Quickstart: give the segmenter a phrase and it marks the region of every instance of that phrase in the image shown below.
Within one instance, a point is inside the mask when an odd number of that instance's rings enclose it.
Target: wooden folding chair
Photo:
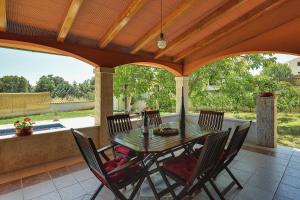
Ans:
[[[143,114],[144,116],[145,112],[149,120],[149,125],[152,125],[156,127],[160,125],[161,124],[162,124],[161,116],[160,115],[160,111],[158,110],[153,110],[149,111],[146,111],[142,112],[142,116]]]
[[[209,181],[213,174],[213,172],[223,150],[229,135],[230,129],[227,131],[210,134],[207,138],[200,154],[199,158],[198,158],[191,154],[189,155],[183,154],[177,157],[173,158],[167,160],[162,163],[158,163],[160,172],[168,188],[159,193],[159,196],[163,196],[167,193],[171,194],[173,199],[182,199],[187,195],[191,195],[197,190],[204,189],[208,196],[212,198],[211,194],[205,185],[206,182]],[[179,186],[183,186],[183,190],[182,188],[176,196],[174,189]],[[175,183],[171,185],[167,177],[169,177],[175,181]]]
[[[199,116],[198,123],[201,127],[202,126],[209,128],[213,130],[221,130],[222,128],[223,120],[224,116],[224,112],[210,111],[201,110]]]
[[[246,138],[248,133],[251,126],[251,121],[239,126],[237,126],[235,130],[227,148],[223,151],[222,155],[219,160],[219,162],[214,173],[214,177],[216,177],[221,171],[225,170],[230,176],[233,180],[233,182],[228,185],[222,192],[219,191],[216,185],[212,180],[211,183],[217,192],[221,199],[225,199],[224,196],[236,183],[240,189],[244,188],[242,186],[237,179],[233,174],[228,167],[228,166],[234,159],[239,152]]]
[[[129,114],[119,114],[115,115],[107,116],[107,124],[109,132],[109,136],[112,137],[113,137],[117,134],[124,134],[132,129],[132,125]],[[117,145],[113,148],[114,152],[115,153],[120,154],[131,158],[136,156],[136,153],[129,149],[123,146]]]
[[[86,137],[83,133],[73,129],[71,129],[73,135],[81,153],[85,160],[88,166],[91,171],[101,183],[101,184],[91,198],[92,200],[95,199],[99,192],[100,192],[104,185],[113,192],[116,198],[123,200],[132,200],[135,196],[141,185],[146,177],[149,178],[148,173],[143,163],[141,158],[137,157],[130,160],[123,157],[115,158],[111,160],[108,157],[104,152],[108,150],[113,147],[111,145],[97,150],[91,138]],[[133,185],[133,190],[128,198],[119,190],[125,188],[129,185]],[[104,158],[105,162],[102,162]]]

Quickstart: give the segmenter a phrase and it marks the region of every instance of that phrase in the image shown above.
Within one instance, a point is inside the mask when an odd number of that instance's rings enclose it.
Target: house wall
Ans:
[[[290,68],[291,68],[293,76],[294,75],[300,75],[300,57],[299,57],[297,58],[296,58],[288,62]],[[298,64],[299,62],[299,66]]]

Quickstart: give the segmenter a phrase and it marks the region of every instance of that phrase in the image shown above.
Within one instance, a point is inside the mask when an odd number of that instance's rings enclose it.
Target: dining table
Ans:
[[[186,122],[184,129],[180,128],[180,124],[179,121],[161,123],[158,127],[150,127],[147,134],[142,133],[144,132],[142,127],[132,129],[126,132],[122,132],[115,135],[111,138],[111,142],[117,145],[121,145],[137,153],[137,155],[142,155],[146,164],[145,164],[148,169],[150,175],[154,173],[158,172],[158,167],[150,170],[151,166],[155,163],[157,163],[158,159],[163,157],[167,154],[172,154],[174,157],[174,151],[178,150],[186,150],[191,147],[200,140],[207,136],[215,131],[206,127],[199,126],[197,123],[190,122]],[[158,128],[162,130],[167,129],[178,129],[178,134],[174,135],[158,135],[154,133],[155,129],[159,129]],[[157,199],[165,194],[167,190],[162,191],[159,193],[156,191],[153,183],[150,178],[148,180],[151,188],[153,191],[156,198]]]

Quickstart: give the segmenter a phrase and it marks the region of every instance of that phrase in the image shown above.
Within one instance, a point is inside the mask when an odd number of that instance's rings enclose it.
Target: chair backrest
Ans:
[[[241,148],[246,138],[250,128],[252,122],[251,121],[239,126],[237,126],[232,136],[228,146],[225,152],[225,154],[223,158],[223,161],[227,160],[231,160],[237,155]]]
[[[107,116],[107,123],[110,136],[113,136],[119,133],[123,132],[127,132],[132,129],[132,125],[129,114],[119,114],[115,115]]]
[[[201,126],[207,127],[212,129],[215,130],[221,130],[222,128],[223,120],[224,116],[224,112],[210,111],[201,110],[199,115],[198,124]]]
[[[142,116],[143,115],[146,113],[149,120],[149,125],[160,126],[158,125],[162,124],[161,116],[160,115],[160,111],[158,110],[152,110],[150,111],[146,111],[142,112]]]
[[[224,131],[215,133],[208,135],[207,139],[206,139],[203,147],[199,156],[196,167],[189,180],[190,184],[194,182],[194,181],[197,177],[205,175],[209,175],[214,169],[223,151],[227,141],[231,129],[226,130],[228,131]]]
[[[106,185],[107,183],[106,178],[107,180],[107,175],[105,170],[104,169],[103,163],[97,152],[96,148],[91,138],[86,137],[84,134],[76,130],[72,129],[71,128],[72,133],[81,153],[88,166],[93,173],[102,183]]]

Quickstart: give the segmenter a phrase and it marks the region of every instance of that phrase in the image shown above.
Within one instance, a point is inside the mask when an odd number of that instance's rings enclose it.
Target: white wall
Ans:
[[[288,62],[290,68],[291,68],[293,75],[300,75],[300,66],[298,66],[298,61],[300,65],[300,57],[299,57],[297,58],[296,58]]]

